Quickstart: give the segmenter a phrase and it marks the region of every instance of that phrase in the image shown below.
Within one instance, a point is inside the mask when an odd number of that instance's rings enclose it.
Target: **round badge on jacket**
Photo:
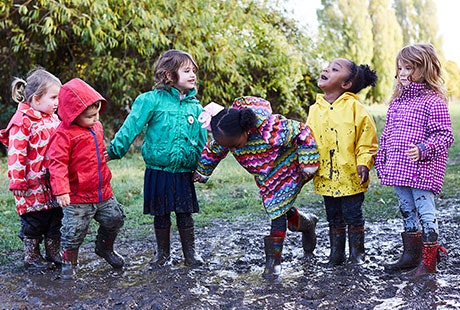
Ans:
[[[194,122],[194,120],[193,116],[189,116],[188,118],[188,122],[191,124],[195,123]]]

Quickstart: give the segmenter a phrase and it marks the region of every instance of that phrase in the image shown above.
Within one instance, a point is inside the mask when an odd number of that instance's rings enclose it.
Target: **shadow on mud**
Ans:
[[[154,256],[152,240],[134,242],[123,238],[123,232],[116,245],[118,252],[125,257],[127,264],[123,270],[115,271],[93,252],[93,242],[86,244],[81,248],[77,280],[60,280],[58,269],[41,272],[25,271],[22,266],[22,253],[13,253],[17,258],[16,262],[0,266],[0,309],[232,309],[460,309],[460,225],[459,204],[446,204],[440,213],[441,243],[448,249],[449,257],[444,257],[438,267],[438,274],[416,281],[406,281],[398,274],[387,274],[383,269],[382,264],[396,260],[401,252],[400,219],[377,223],[366,223],[366,263],[361,266],[346,265],[327,269],[322,263],[326,261],[329,253],[327,224],[322,219],[317,226],[318,242],[315,258],[307,261],[303,260],[300,234],[288,233],[283,252],[283,275],[277,280],[266,280],[261,277],[264,265],[263,236],[269,229],[267,219],[258,219],[253,222],[225,222],[218,220],[206,227],[196,229],[197,248],[206,263],[201,268],[191,269],[183,265],[180,243],[176,231],[172,235],[172,265],[152,271],[149,264]]]

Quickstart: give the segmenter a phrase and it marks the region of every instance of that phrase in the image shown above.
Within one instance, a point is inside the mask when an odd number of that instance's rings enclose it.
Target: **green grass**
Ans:
[[[196,184],[197,193],[200,205],[200,213],[194,215],[196,226],[204,226],[216,219],[234,220],[242,218],[268,221],[261,203],[257,188],[252,176],[239,166],[231,155],[220,163],[209,181],[205,184]],[[124,159],[108,162],[113,174],[112,186],[119,202],[123,204],[126,217],[125,225],[122,232],[123,236],[132,240],[139,240],[152,236],[153,220],[151,216],[143,214],[143,191],[144,163],[140,155],[136,153],[127,155]],[[15,251],[22,250],[20,239],[16,236],[20,226],[20,221],[16,212],[12,194],[7,190],[9,182],[7,176],[7,160],[4,156],[0,161],[0,187],[4,189],[0,193],[0,264],[11,260],[11,254]],[[396,197],[391,187],[381,186],[373,169],[371,173],[371,182],[363,208],[364,214],[368,222],[400,217]],[[460,141],[455,141],[450,150],[444,188],[438,199],[459,199],[458,190],[460,186]],[[322,202],[322,197],[315,194],[312,182],[306,184],[298,198],[296,204],[302,210],[315,213],[324,221],[325,217]],[[385,105],[376,105],[369,108],[370,112],[374,115],[379,133],[384,125],[386,110]],[[460,133],[460,101],[450,104],[454,133]],[[90,237],[85,241],[94,240],[94,233],[98,228],[93,220]]]

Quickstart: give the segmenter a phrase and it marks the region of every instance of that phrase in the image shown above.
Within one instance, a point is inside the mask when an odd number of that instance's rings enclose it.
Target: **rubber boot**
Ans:
[[[114,251],[113,247],[116,236],[109,238],[104,238],[99,234],[96,238],[96,242],[95,253],[99,256],[103,258],[114,268],[122,268],[124,265],[124,261],[123,257]]]
[[[304,256],[309,257],[313,256],[313,252],[316,248],[317,238],[315,230],[318,219],[314,214],[304,214],[296,210],[296,214],[292,216],[288,219],[288,226],[289,230],[294,231],[302,232],[302,244],[304,251]]]
[[[62,251],[62,263],[61,274],[61,278],[65,280],[69,280],[75,278],[76,270],[77,269],[78,253],[79,249],[67,249]]]
[[[345,227],[343,226],[338,227],[334,226],[330,226],[329,228],[330,248],[331,246],[329,260],[327,264],[328,267],[333,267],[341,264],[346,260],[345,253],[345,244],[346,238]]]
[[[282,251],[283,247],[284,239],[283,237],[277,237],[266,236],[264,239],[264,246],[265,250],[266,262],[265,268],[263,274],[263,278],[274,278],[278,277],[281,273],[281,269]]]
[[[163,266],[167,264],[170,260],[170,228],[166,228],[168,229],[155,229],[155,233],[157,246],[157,250],[155,258],[155,260],[152,264],[152,266]]]
[[[24,267],[27,269],[44,269],[48,268],[48,263],[42,256],[40,252],[40,245],[39,247],[40,239],[31,239],[24,237],[23,239],[25,255],[24,262]]]
[[[54,263],[59,266],[62,262],[62,259],[60,253],[60,238],[51,238],[45,237],[45,249],[46,255],[45,257],[47,261]]]
[[[365,252],[364,245],[364,226],[359,226],[349,225],[348,228],[349,255],[348,261],[353,264],[362,264],[364,259]]]
[[[437,242],[433,242],[427,243],[423,242],[422,259],[417,268],[406,273],[406,276],[410,278],[418,278],[428,274],[433,274],[437,272],[436,267],[440,260],[440,251],[447,255],[447,252],[445,248],[441,246],[439,246]]]
[[[195,248],[195,243],[194,228],[193,227],[189,228],[183,229],[178,229],[180,237],[183,252],[185,260],[185,265],[191,267],[195,267],[203,265],[203,261],[201,257],[196,253]]]
[[[385,270],[388,272],[395,272],[407,269],[411,269],[417,267],[420,263],[422,259],[422,251],[423,245],[421,232],[402,232],[401,235],[403,243],[403,252],[400,258],[394,263],[384,265]]]

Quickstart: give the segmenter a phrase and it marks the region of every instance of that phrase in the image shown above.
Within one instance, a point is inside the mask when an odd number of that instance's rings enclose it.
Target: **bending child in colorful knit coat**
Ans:
[[[314,177],[315,192],[323,196],[329,228],[330,252],[328,266],[332,267],[343,263],[346,259],[345,253],[346,229],[348,225],[349,263],[361,263],[365,253],[364,244],[364,220],[362,212],[362,205],[369,183],[369,170],[373,167],[377,146],[376,128],[373,118],[359,101],[357,93],[370,85],[375,86],[377,75],[366,65],[357,65],[350,60],[338,58],[333,60],[322,72],[318,81],[318,86],[323,90],[324,94],[318,94],[315,104],[310,107],[307,123],[310,127],[317,142],[320,155],[320,165],[318,173]]]
[[[195,252],[195,241],[193,213],[200,212],[193,179],[193,174],[207,138],[205,129],[201,128],[198,118],[203,109],[200,103],[196,98],[196,72],[198,67],[191,55],[182,51],[174,50],[169,50],[160,57],[154,71],[156,88],[137,97],[133,105],[132,110],[113,139],[108,150],[108,154],[111,159],[118,159],[124,156],[137,136],[144,130],[144,139],[142,147],[142,155],[146,165],[144,181],[144,214],[150,214],[154,216],[154,226],[157,245],[157,253],[151,267],[157,268],[171,262],[170,251],[171,213],[175,211],[176,221],[186,265],[191,267],[195,267],[203,264],[203,259]]]
[[[51,135],[60,122],[55,112],[58,106],[58,95],[62,84],[59,79],[42,68],[39,67],[29,72],[26,81],[16,78],[12,84],[13,100],[19,104],[16,112],[5,129],[0,132],[0,140],[8,149],[8,176],[10,180],[9,187],[14,196],[17,212],[21,218],[21,229],[19,236],[23,241],[25,250],[24,265],[27,268],[45,269],[49,266],[48,261],[60,265],[60,233],[62,210],[53,201],[48,179],[43,168],[43,162]],[[42,256],[40,250],[40,243],[44,237],[46,260]]]
[[[436,272],[436,265],[439,258],[439,251],[445,252],[444,248],[438,245],[439,232],[434,197],[442,190],[449,148],[454,140],[447,104],[447,97],[443,84],[441,64],[433,46],[429,44],[414,44],[403,48],[398,54],[396,60],[396,74],[397,84],[388,109],[386,123],[380,139],[380,146],[376,160],[376,168],[382,185],[393,186],[398,197],[399,207],[403,218],[404,232],[401,233],[403,242],[403,254],[396,263],[385,266],[387,271],[396,271],[418,267],[409,275],[416,277]]]
[[[104,131],[99,119],[99,113],[103,111],[107,103],[105,99],[89,85],[80,79],[73,79],[62,86],[59,95],[60,106],[58,112],[62,122],[51,137],[49,149],[47,155],[49,161],[47,165],[49,170],[52,189],[58,203],[63,209],[62,231],[61,243],[63,260],[61,275],[62,279],[71,279],[75,277],[79,249],[88,231],[91,219],[94,218],[99,224],[95,245],[95,253],[103,258],[114,268],[122,268],[125,260],[113,249],[115,239],[124,223],[124,212],[114,196],[110,183],[112,175],[105,159]]]
[[[293,205],[296,198],[307,181],[311,179],[318,167],[318,154],[315,141],[308,126],[273,113],[269,102],[261,98],[253,97],[243,97],[235,99],[231,108],[224,108],[214,103],[207,104],[201,118],[205,127],[212,131],[213,140],[207,143],[203,152],[194,177],[195,181],[206,182],[220,161],[225,158],[230,151],[240,165],[253,175],[260,192],[264,206],[271,220],[271,228],[270,235],[264,238],[266,261],[264,277],[268,278],[280,276],[281,271],[281,262],[282,250],[287,228],[293,231],[299,231],[303,233],[302,240],[305,256],[312,255],[316,245],[315,227],[318,219],[314,214],[302,214]]]

